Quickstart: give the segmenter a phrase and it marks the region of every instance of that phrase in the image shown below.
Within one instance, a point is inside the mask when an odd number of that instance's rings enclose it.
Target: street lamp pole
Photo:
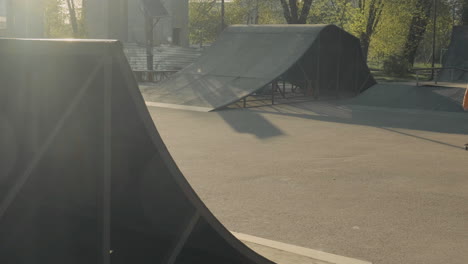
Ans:
[[[221,31],[223,31],[225,27],[225,0],[221,0]]]
[[[433,32],[432,51],[432,79],[434,79],[435,75],[435,69],[436,51],[436,39],[437,21],[437,11],[438,13],[437,6],[437,0],[434,0],[434,7],[433,26]]]

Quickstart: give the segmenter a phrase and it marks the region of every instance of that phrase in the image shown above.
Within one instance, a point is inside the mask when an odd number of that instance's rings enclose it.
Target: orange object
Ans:
[[[467,87],[465,94],[463,102],[463,107],[465,111],[468,111],[468,89]]]

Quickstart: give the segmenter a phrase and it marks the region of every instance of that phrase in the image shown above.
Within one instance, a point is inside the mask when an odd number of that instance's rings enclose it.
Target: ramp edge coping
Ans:
[[[307,248],[284,243],[244,234],[230,231],[239,240],[268,247],[311,258],[317,260],[323,261],[335,264],[373,264],[370,262],[346,257],[320,251]]]

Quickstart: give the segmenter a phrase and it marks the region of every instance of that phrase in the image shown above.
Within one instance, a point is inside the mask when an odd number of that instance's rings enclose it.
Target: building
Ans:
[[[27,38],[44,38],[44,15],[43,0],[0,0],[0,36],[6,37]]]
[[[158,18],[153,22],[157,21],[154,31],[154,37],[153,46],[165,45],[162,47],[153,47],[153,64],[155,70],[164,70],[173,71],[178,70],[193,62],[199,56],[198,52],[188,48],[189,44],[189,11],[188,0],[89,0],[85,1],[74,0],[78,7],[84,9],[85,30],[88,38],[95,39],[117,39],[124,43],[124,49],[131,65],[134,70],[140,70],[145,68],[148,55],[146,49],[145,14],[149,9],[150,13]],[[46,33],[45,26],[45,0],[0,0],[0,37],[25,38],[44,38]],[[145,9],[148,5],[152,8]]]
[[[2,37],[6,36],[6,1],[4,0],[0,0],[0,37]]]
[[[150,0],[146,1],[138,0],[95,0],[86,2],[86,25],[89,38],[108,39],[117,39],[127,43],[145,43],[145,7],[142,2],[151,2],[156,6],[163,6],[167,12],[158,12],[159,18],[154,31],[154,45],[168,44],[177,46],[188,47],[189,43],[188,37],[189,33],[188,25],[189,23],[189,11],[188,0]]]

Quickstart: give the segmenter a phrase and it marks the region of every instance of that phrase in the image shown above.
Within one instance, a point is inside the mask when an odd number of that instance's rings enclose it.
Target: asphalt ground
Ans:
[[[306,102],[292,105],[280,105],[206,113],[153,107],[149,108],[156,125],[175,160],[198,194],[212,211],[230,230],[344,256],[385,264],[395,263],[428,264],[450,263],[455,264],[468,263],[468,153],[462,146],[468,142],[468,114],[362,106],[340,106],[329,103]]]

